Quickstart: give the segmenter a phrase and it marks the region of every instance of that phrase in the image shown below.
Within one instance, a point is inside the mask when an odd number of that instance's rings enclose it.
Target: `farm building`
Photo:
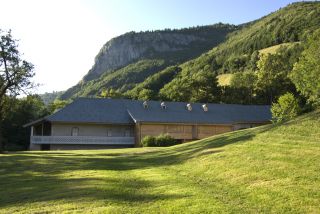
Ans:
[[[30,150],[90,149],[109,148],[115,146],[131,147],[138,146],[142,138],[147,135],[156,136],[163,134],[168,134],[175,138],[184,142],[208,137],[214,135],[241,129],[253,127],[269,123],[271,119],[270,106],[262,105],[211,104],[175,102],[144,101],[120,99],[79,98],[72,103],[51,115],[32,122],[25,125],[25,127],[31,127]]]

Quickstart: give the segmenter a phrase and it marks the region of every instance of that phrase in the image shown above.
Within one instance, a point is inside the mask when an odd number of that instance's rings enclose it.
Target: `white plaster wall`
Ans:
[[[123,125],[106,125],[84,124],[52,124],[52,133],[51,131],[52,136],[71,136],[73,127],[77,127],[79,129],[78,136],[108,136],[108,132],[113,137],[123,137],[127,134],[132,137],[133,136],[133,126]]]

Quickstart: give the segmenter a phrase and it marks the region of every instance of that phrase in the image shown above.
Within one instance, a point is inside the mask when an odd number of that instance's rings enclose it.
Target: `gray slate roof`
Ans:
[[[87,98],[79,98],[64,108],[49,116],[44,119],[53,122],[70,122],[93,123],[116,124],[129,124],[134,122],[127,111],[126,105],[124,105],[124,100],[120,99],[109,99]]]
[[[151,122],[174,123],[186,123],[209,124],[226,124],[244,122],[263,122],[270,121],[271,117],[270,106],[246,105],[224,104],[207,104],[208,108],[207,112],[204,111],[202,107],[203,103],[191,103],[192,108],[191,112],[186,109],[186,102],[165,102],[167,107],[166,109],[161,109],[159,101],[149,101],[147,109],[143,108],[142,101],[136,101],[129,106],[128,110],[133,119],[137,122]]]
[[[271,120],[270,106],[264,105],[246,105],[224,104],[207,104],[208,108],[208,112],[204,112],[202,108],[202,103],[192,103],[192,111],[187,111],[185,102],[165,102],[167,107],[166,109],[161,109],[159,101],[148,101],[148,108],[145,109],[142,105],[143,101],[123,99],[110,99],[88,98],[79,98],[59,111],[49,116],[44,118],[44,120],[55,122],[68,122],[91,123],[114,124],[132,124],[136,122],[175,123],[215,124],[225,124],[245,122],[266,122]]]

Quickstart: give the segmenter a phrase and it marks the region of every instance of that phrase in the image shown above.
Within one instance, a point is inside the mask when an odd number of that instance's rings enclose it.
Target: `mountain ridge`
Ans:
[[[69,99],[76,93],[80,91],[87,82],[100,78],[103,74],[107,74],[123,68],[131,64],[144,60],[164,60],[166,66],[180,63],[198,56],[205,51],[210,49],[225,40],[226,35],[239,27],[233,25],[218,23],[218,24],[180,29],[178,30],[166,30],[138,32],[131,32],[121,35],[110,40],[101,48],[98,54],[95,58],[95,63],[89,71],[79,83],[66,91],[60,98],[65,99]]]
[[[157,44],[166,43],[163,47],[163,52],[150,49],[137,57],[132,57],[116,68],[110,69],[103,65],[104,51],[105,53],[107,43],[102,48],[96,58],[96,63],[86,76],[76,85],[66,91],[60,98],[63,99],[71,99],[83,96],[100,96],[101,91],[107,89],[111,89],[116,91],[123,96],[135,99],[161,99],[181,101],[189,101],[191,98],[187,96],[191,92],[185,91],[183,87],[184,83],[192,84],[193,80],[193,76],[202,71],[221,74],[226,73],[230,73],[241,72],[245,70],[254,70],[258,59],[256,56],[258,51],[272,46],[290,42],[299,44],[305,40],[307,36],[320,26],[320,6],[319,2],[297,2],[289,5],[277,11],[271,13],[256,20],[236,26],[225,24],[219,24],[194,28],[137,33],[129,33],[122,35],[116,38],[134,37],[144,34],[155,35],[155,33],[170,34],[185,34],[189,35],[198,34],[207,39],[203,44],[201,39],[194,43],[190,42],[194,37],[186,37],[189,42],[179,50],[175,49],[177,43],[169,45],[168,40],[164,40]],[[145,66],[145,69],[139,68],[139,64]],[[151,61],[146,67],[146,59]],[[158,67],[153,67],[150,63],[157,64]],[[166,51],[168,47],[172,48],[172,51]],[[211,36],[218,35],[218,39]],[[155,89],[149,85],[156,85]],[[163,62],[158,66],[159,60]],[[208,33],[208,29],[213,30]],[[135,71],[141,71],[141,76],[140,73]],[[185,82],[178,82],[181,80]]]

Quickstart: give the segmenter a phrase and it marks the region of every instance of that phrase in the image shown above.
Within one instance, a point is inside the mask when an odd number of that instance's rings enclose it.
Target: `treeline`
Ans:
[[[55,101],[55,99],[64,93],[64,91],[51,91],[53,92],[48,92],[41,94],[39,94],[39,95],[45,104],[47,105]]]
[[[27,150],[29,146],[30,129],[22,127],[26,124],[32,121],[39,119],[52,113],[64,107],[68,102],[64,101],[57,100],[50,103],[47,106],[39,95],[29,95],[23,98],[19,98],[7,96],[5,98],[5,105],[3,106],[1,126],[0,129],[2,136],[2,141],[6,150]]]

